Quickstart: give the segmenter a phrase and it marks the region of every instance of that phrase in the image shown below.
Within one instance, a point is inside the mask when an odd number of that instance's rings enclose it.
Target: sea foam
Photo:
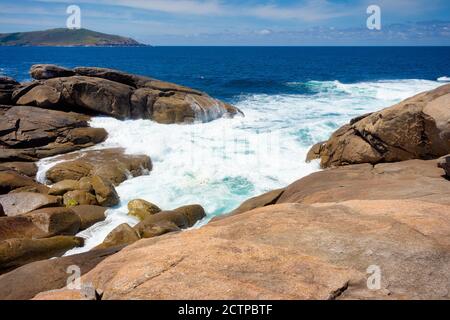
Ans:
[[[182,205],[198,203],[205,207],[208,217],[195,226],[201,227],[213,217],[230,211],[247,199],[273,189],[283,187],[304,176],[319,170],[318,162],[305,163],[306,154],[312,144],[327,139],[333,131],[356,116],[386,107],[422,91],[438,87],[439,82],[419,80],[363,82],[354,84],[344,84],[337,81],[297,83],[285,84],[291,86],[301,85],[309,88],[310,94],[284,95],[248,95],[240,97],[236,105],[246,116],[189,125],[163,125],[146,120],[120,121],[112,118],[98,117],[92,119],[91,126],[105,128],[109,135],[107,141],[93,148],[122,147],[130,154],[147,154],[152,158],[154,168],[150,175],[127,180],[117,188],[121,201],[119,205],[107,211],[108,219],[78,234],[87,239],[85,247],[72,250],[66,254],[72,254],[86,251],[100,243],[111,230],[121,223],[137,224],[137,220],[127,215],[127,201],[139,198],[152,202],[164,209],[173,209]],[[43,176],[51,161],[44,160],[38,175]]]

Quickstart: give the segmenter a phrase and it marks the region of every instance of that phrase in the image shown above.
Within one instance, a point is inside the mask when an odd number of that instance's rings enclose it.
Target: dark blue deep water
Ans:
[[[231,100],[241,94],[308,94],[308,87],[285,85],[290,82],[325,81],[337,80],[343,83],[398,79],[416,79],[435,80],[440,77],[450,76],[450,47],[157,47],[135,48],[72,48],[20,47],[0,47],[0,72],[22,80],[29,78],[28,71],[32,64],[41,63],[52,63],[68,67],[83,66],[96,66],[113,68],[149,76],[197,88],[222,99]]]

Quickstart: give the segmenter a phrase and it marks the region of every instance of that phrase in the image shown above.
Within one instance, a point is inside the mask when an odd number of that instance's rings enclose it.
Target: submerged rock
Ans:
[[[328,141],[318,147],[318,145],[314,146],[309,155],[309,159],[314,158],[313,154],[320,155],[322,167],[326,167],[353,164],[366,163],[376,164],[383,162],[392,162],[413,159],[434,159],[450,153],[450,85],[445,85],[436,89],[419,94],[398,104],[380,111],[365,115],[356,119],[349,124],[342,127],[335,132]]]
[[[160,123],[168,124],[173,123],[190,123],[194,121],[210,121],[225,116],[233,116],[242,112],[236,108],[211,97],[205,93],[196,90],[146,77],[130,74],[112,69],[82,67],[72,70],[50,65],[36,65],[31,68],[31,74],[37,81],[24,86],[14,92],[13,99],[17,105],[31,105],[39,107],[112,116],[119,119],[150,119]]]

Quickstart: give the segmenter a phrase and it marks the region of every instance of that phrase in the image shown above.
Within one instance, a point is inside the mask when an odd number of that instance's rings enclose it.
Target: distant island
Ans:
[[[100,47],[117,46],[146,46],[131,38],[97,32],[86,29],[74,29],[59,28],[42,31],[7,33],[0,33],[0,46],[96,46]]]

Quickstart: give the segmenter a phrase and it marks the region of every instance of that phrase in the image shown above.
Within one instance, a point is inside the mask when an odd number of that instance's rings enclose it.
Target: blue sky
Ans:
[[[132,37],[141,42],[156,45],[450,45],[450,0],[238,0],[53,0],[0,0],[0,33],[48,29],[65,26],[67,6],[71,4],[79,5],[82,11],[82,27],[98,31]],[[367,7],[372,4],[376,4],[381,8],[382,28],[379,32],[366,29]]]

